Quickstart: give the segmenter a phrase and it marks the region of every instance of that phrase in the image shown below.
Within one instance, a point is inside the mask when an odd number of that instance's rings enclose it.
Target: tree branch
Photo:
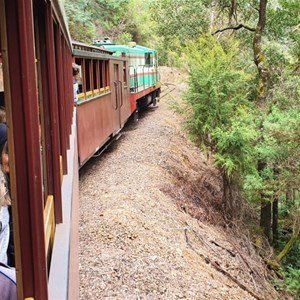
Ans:
[[[257,11],[258,13],[259,11],[259,9],[250,3],[250,7]]]
[[[220,32],[222,32],[228,30],[238,30],[242,28],[244,28],[250,31],[255,32],[255,29],[243,24],[240,24],[236,26],[231,26],[221,29],[218,30],[213,33],[212,35],[214,35]]]

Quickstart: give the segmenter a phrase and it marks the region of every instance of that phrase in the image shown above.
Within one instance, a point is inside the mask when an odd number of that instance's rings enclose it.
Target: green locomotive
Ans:
[[[124,69],[124,83],[126,77],[129,76],[129,83],[131,95],[131,111],[138,110],[151,104],[156,105],[157,100],[159,99],[160,89],[158,59],[157,51],[149,48],[138,45],[134,42],[131,42],[127,45],[119,45],[112,43],[107,37],[102,39],[96,39],[93,41],[93,45],[112,51],[114,56],[123,57],[128,58],[128,70]]]

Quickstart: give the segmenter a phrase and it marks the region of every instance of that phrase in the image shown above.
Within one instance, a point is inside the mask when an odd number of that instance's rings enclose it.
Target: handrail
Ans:
[[[116,104],[115,108],[113,105],[113,107],[116,111],[118,107],[118,100],[117,93],[118,95],[117,91],[117,87],[118,85],[117,81],[114,81],[115,91],[115,106]]]
[[[123,105],[123,83],[120,79],[118,82],[120,83],[120,94],[121,102],[120,107],[124,106]]]

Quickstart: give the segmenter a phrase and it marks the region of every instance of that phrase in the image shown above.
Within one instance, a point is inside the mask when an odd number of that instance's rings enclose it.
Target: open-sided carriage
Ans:
[[[9,150],[10,182],[10,191],[12,202],[16,274],[17,280],[18,299],[33,299],[37,300],[56,299],[78,299],[78,269],[76,248],[72,244],[78,245],[76,223],[78,191],[78,176],[75,114],[73,102],[72,75],[70,68],[72,61],[72,46],[60,1],[28,0],[0,0],[1,38],[1,67],[3,71],[4,90],[2,96],[6,111]]]

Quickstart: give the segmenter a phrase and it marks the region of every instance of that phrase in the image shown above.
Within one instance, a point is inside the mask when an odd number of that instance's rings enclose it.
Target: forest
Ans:
[[[280,280],[273,282],[277,289],[290,292],[296,299],[300,298],[300,106],[300,0],[115,0],[65,0],[65,5],[71,37],[75,40],[91,44],[93,38],[108,36],[117,43],[126,43],[132,41],[158,50],[160,59],[159,65],[185,69],[188,73],[188,91],[183,102],[175,109],[185,115],[186,127],[190,137],[204,152],[208,161],[217,167],[223,179],[224,198],[223,213],[229,225],[238,221],[246,226],[257,249],[269,267],[277,273]]]

